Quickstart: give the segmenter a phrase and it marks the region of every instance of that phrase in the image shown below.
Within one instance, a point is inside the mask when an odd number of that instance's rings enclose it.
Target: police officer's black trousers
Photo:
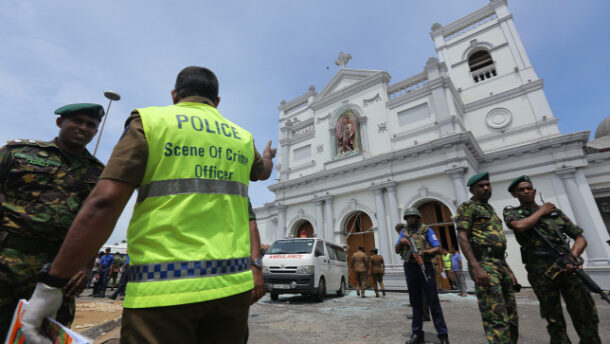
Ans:
[[[412,331],[414,333],[423,334],[423,320],[424,314],[422,296],[424,294],[428,302],[434,325],[439,336],[447,336],[448,332],[440,304],[436,287],[434,271],[433,267],[431,263],[425,263],[426,271],[430,279],[426,282],[420,267],[416,264],[404,263],[404,268],[410,301],[413,310]]]

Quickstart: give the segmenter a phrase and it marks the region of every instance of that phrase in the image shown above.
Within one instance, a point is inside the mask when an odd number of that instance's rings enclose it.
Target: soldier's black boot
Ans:
[[[449,344],[448,336],[439,336],[440,342],[440,344]]]
[[[407,340],[405,344],[424,344],[424,334],[422,333],[414,333],[410,336],[412,337],[408,340]]]

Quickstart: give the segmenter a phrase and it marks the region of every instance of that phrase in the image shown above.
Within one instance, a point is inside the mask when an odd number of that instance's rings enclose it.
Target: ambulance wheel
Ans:
[[[326,289],[325,282],[324,278],[320,278],[320,279],[317,292],[315,296],[315,300],[319,302],[323,301],[323,299],[326,294]]]
[[[278,296],[280,296],[276,293],[270,293],[270,296],[271,300],[276,301],[278,300]]]
[[[346,284],[344,279],[342,276],[341,285],[340,283],[340,288],[337,292],[337,295],[341,297],[345,295],[346,288]]]

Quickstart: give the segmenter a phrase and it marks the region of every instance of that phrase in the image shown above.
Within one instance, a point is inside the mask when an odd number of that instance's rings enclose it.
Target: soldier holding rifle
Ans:
[[[404,268],[410,300],[413,309],[412,330],[411,338],[406,342],[411,344],[418,343],[424,343],[423,320],[424,316],[422,295],[424,295],[429,305],[435,327],[441,344],[448,344],[448,333],[439,300],[434,277],[434,271],[431,261],[432,257],[441,252],[440,245],[434,231],[427,226],[421,223],[422,214],[415,208],[409,208],[404,211],[403,219],[407,222],[406,226],[399,224],[395,228],[401,230],[395,246],[396,253],[400,254],[404,262]]]
[[[601,343],[598,331],[598,320],[595,304],[582,278],[586,281],[588,277],[582,272],[582,260],[580,256],[587,245],[582,229],[575,224],[560,210],[551,203],[544,203],[540,206],[535,202],[536,191],[533,187],[530,177],[524,175],[512,180],[508,190],[521,204],[517,207],[507,206],[504,210],[504,219],[507,226],[515,231],[515,236],[521,247],[521,255],[528,274],[528,278],[539,301],[541,316],[547,320],[547,330],[551,338],[551,343],[570,343],[562,311],[560,294],[562,294],[569,314],[582,343]],[[566,235],[575,240],[571,250],[565,241]],[[579,269],[575,272],[585,276],[578,278],[568,270]],[[561,256],[569,259],[560,263]],[[556,254],[565,249],[565,255]],[[589,279],[594,289],[597,285]]]

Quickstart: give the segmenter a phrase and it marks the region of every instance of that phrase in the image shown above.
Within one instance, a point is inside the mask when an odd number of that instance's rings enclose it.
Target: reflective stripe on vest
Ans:
[[[138,188],[138,193],[137,202],[141,202],[150,197],[171,195],[200,193],[205,194],[213,193],[217,194],[238,195],[244,197],[248,197],[248,187],[241,183],[232,181],[192,178],[190,179],[179,179],[156,181],[151,182],[148,184]]]
[[[207,277],[225,275],[238,273],[246,271],[250,269],[250,257],[221,260],[195,261],[181,262],[172,262],[153,264],[145,264],[130,266],[129,269],[128,281],[131,283],[169,280],[190,278]]]

